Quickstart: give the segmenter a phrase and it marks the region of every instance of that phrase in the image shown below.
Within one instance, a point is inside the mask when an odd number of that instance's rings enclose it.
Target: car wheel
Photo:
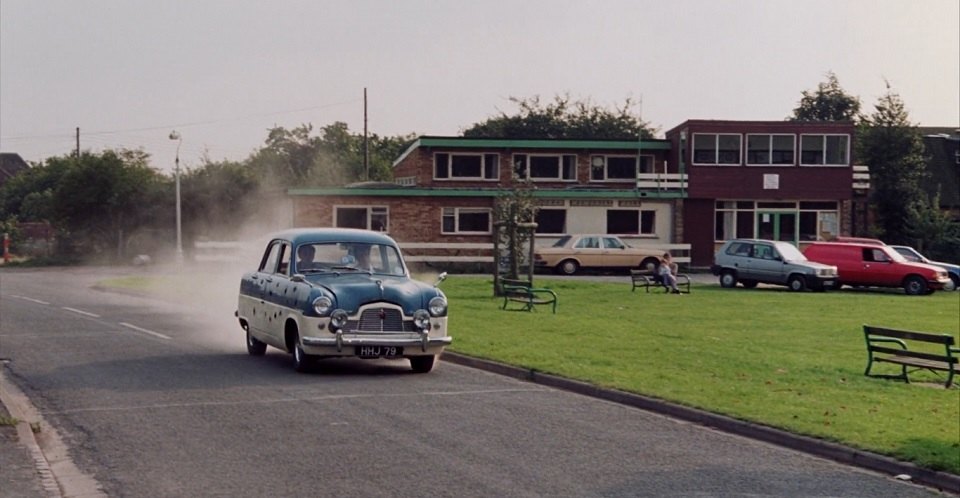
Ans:
[[[655,258],[647,258],[642,261],[639,267],[640,270],[645,271],[650,273],[654,273],[659,265],[659,260]]]
[[[252,336],[249,330],[249,326],[243,326],[246,331],[246,343],[248,354],[254,356],[261,356],[265,354],[266,349],[267,345],[261,341]]]
[[[804,277],[799,275],[794,275],[789,278],[788,282],[788,286],[791,291],[798,292],[806,290],[806,283]]]
[[[921,295],[926,294],[928,289],[926,281],[921,276],[913,275],[906,278],[903,285],[906,294],[911,295]]]
[[[732,271],[724,271],[720,276],[720,283],[721,287],[726,288],[731,288],[735,287],[737,283],[737,279],[735,275]]]
[[[957,290],[960,286],[960,277],[950,274],[950,281],[944,285],[943,290],[948,291],[952,291]]]
[[[751,289],[756,288],[758,284],[758,282],[754,280],[741,280],[741,284],[746,288]]]
[[[560,273],[567,275],[572,275],[576,273],[579,268],[579,264],[574,260],[568,260],[570,259],[562,261],[557,268]]]
[[[433,369],[436,357],[435,355],[429,355],[427,356],[413,356],[409,358],[412,370],[416,373],[428,373]]]
[[[295,371],[301,373],[305,372],[309,369],[311,362],[311,357],[305,353],[300,343],[298,335],[295,340],[293,351],[293,366]]]

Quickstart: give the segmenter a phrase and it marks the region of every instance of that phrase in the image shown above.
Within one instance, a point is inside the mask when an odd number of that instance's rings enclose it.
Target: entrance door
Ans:
[[[757,229],[757,238],[762,239],[782,241],[786,241],[796,245],[797,243],[797,214],[794,212],[784,212],[758,211],[756,223]]]

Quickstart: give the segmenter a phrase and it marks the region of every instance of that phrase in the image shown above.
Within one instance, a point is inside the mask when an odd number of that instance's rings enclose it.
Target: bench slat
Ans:
[[[884,353],[893,355],[897,357],[908,357],[925,360],[938,361],[945,363],[957,363],[960,358],[933,353],[905,350],[880,346],[870,346],[870,350],[876,353]]]
[[[946,362],[917,359],[912,357],[898,356],[891,356],[889,357],[875,357],[873,361],[885,362],[911,366],[922,368],[933,369],[945,371],[951,371],[951,364]]]
[[[910,331],[890,329],[868,326],[864,326],[865,332],[869,335],[889,337],[926,342],[949,345],[954,345],[955,341],[953,335],[943,334],[933,334]]]

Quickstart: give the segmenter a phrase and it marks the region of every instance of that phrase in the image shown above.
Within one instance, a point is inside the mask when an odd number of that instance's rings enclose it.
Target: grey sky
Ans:
[[[914,122],[929,126],[960,126],[960,3],[956,0],[801,0],[546,1],[312,0],[306,1],[2,0],[0,4],[0,149],[34,161],[73,151],[75,127],[81,127],[81,149],[142,148],[153,156],[154,166],[170,171],[176,146],[167,136],[175,128],[182,136],[181,162],[196,167],[205,153],[212,160],[245,158],[263,143],[268,127],[346,122],[352,131],[363,132],[362,91],[369,88],[369,131],[382,135],[407,134],[451,135],[502,110],[513,111],[508,98],[565,94],[607,107],[642,98],[642,117],[664,131],[690,118],[779,120],[791,113],[803,90],[814,89],[832,69],[846,91],[859,96],[868,112],[885,89],[885,78],[903,98]]]

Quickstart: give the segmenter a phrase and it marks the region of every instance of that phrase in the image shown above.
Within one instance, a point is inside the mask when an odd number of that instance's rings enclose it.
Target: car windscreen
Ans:
[[[791,244],[783,242],[780,242],[775,244],[777,250],[785,261],[806,261],[807,259],[796,247]]]
[[[330,272],[350,272],[354,271],[397,276],[404,276],[405,272],[401,257],[396,247],[389,245],[352,242],[325,242],[323,243],[302,244],[297,247],[296,273],[304,274]]]
[[[570,236],[563,236],[552,245],[552,247],[564,247],[568,243],[571,238]]]

